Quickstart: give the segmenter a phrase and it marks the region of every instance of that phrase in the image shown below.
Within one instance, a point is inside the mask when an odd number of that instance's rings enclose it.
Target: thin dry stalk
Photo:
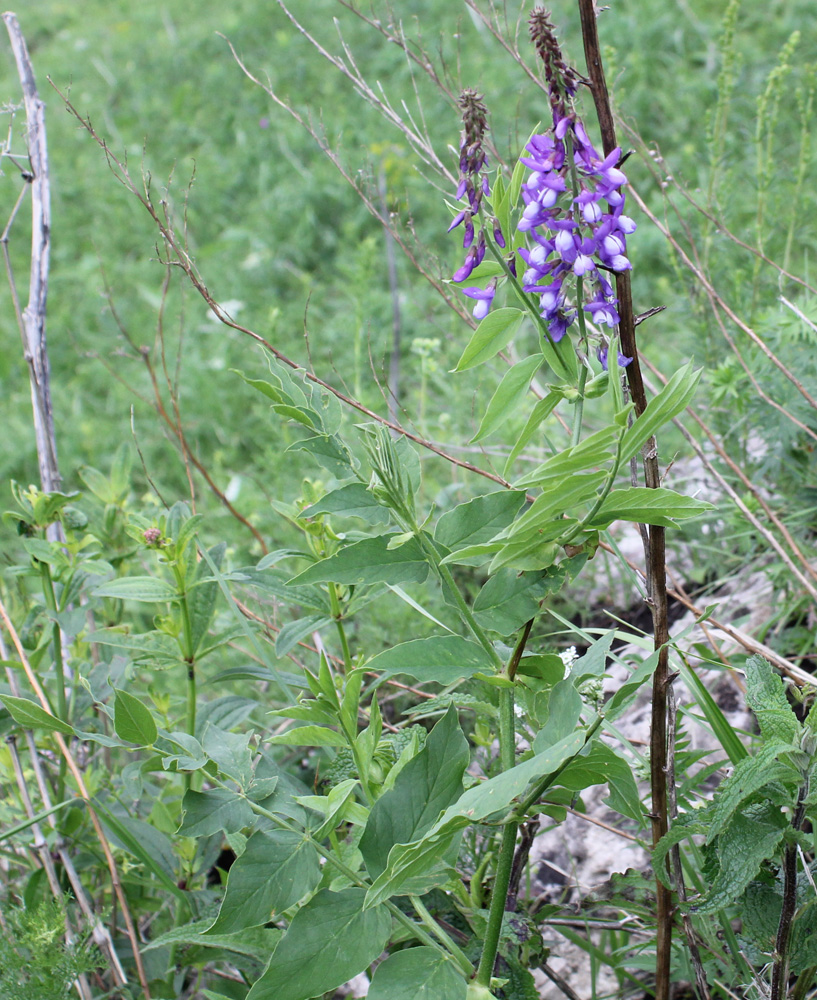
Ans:
[[[115,860],[99,820],[94,809],[81,772],[61,733],[54,731],[54,738],[77,786],[81,798],[85,801],[92,824],[106,860],[113,888],[124,918],[127,932],[131,945],[140,985],[144,993],[145,1000],[150,1000],[150,993],[137,933],[122,886]],[[0,600],[0,617],[11,639],[27,678],[41,706],[47,713],[51,714],[50,706],[40,683],[29,662],[19,637],[1,598]]]
[[[7,11],[3,15],[16,63],[24,99],[30,177],[27,181],[32,203],[32,241],[28,303],[21,313],[25,359],[28,363],[37,449],[42,487],[47,492],[61,489],[61,478],[59,474],[50,387],[50,371],[46,340],[46,309],[50,252],[51,210],[45,119],[45,105],[39,96],[32,65],[24,37],[15,14]],[[52,538],[59,538],[58,529],[52,532]],[[10,282],[14,290],[13,275]]]

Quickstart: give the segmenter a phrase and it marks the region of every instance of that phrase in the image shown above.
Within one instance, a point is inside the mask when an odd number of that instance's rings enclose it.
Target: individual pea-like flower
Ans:
[[[493,278],[485,289],[481,289],[477,287],[471,287],[462,289],[464,295],[476,300],[476,305],[473,311],[474,318],[481,321],[488,313],[496,291],[497,279]]]

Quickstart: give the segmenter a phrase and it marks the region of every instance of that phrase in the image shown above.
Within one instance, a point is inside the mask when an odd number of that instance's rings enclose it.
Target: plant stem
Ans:
[[[770,996],[770,1000],[781,1000],[786,995],[789,975],[789,948],[792,926],[797,906],[796,894],[797,886],[797,845],[794,839],[785,846],[783,866],[784,881],[782,906],[775,943]],[[804,781],[800,788],[791,826],[795,833],[800,830],[805,814],[805,800],[808,793],[808,782]]]
[[[337,591],[337,585],[329,581],[328,587],[328,591],[332,616],[335,622],[341,644],[345,671],[347,674],[352,668],[352,659],[344,625],[342,611]]]
[[[56,619],[52,628],[53,657],[56,681],[56,688],[57,716],[64,722],[69,722],[66,699],[65,686],[65,678],[61,629]],[[50,566],[45,562],[39,562],[40,573],[46,606],[56,616],[58,609]],[[56,797],[61,800],[65,797],[65,781],[67,770],[65,759],[61,757],[59,767],[56,791]]]
[[[195,736],[197,704],[197,696],[195,662],[195,651],[193,647],[193,636],[183,571],[179,568],[178,559],[173,564],[173,571],[178,592],[183,632],[183,643],[182,654],[187,669],[186,730],[190,736]],[[189,790],[192,785],[192,772],[185,772],[184,779],[185,790]]]
[[[464,953],[432,916],[419,897],[412,895],[410,899],[415,910],[423,923],[451,954],[460,970],[467,978],[473,974],[473,966]]]

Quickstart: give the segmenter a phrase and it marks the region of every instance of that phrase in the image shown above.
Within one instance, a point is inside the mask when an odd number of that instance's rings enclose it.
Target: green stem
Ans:
[[[336,625],[340,640],[342,649],[345,672],[347,673],[352,670],[352,659],[348,642],[343,622],[343,616],[336,584],[329,582],[328,587],[328,591],[330,602],[331,613]]]
[[[792,992],[792,1000],[805,1000],[806,995],[817,974],[817,965],[808,968],[799,974]]]
[[[586,525],[593,519],[605,501],[613,486],[621,464],[621,452],[624,433],[623,428],[617,442],[616,452],[613,466],[608,475],[601,492],[589,511],[569,533],[561,538],[560,544],[565,545],[584,530]]]
[[[63,656],[61,630],[56,619],[53,624],[52,634],[54,666],[56,679],[56,696],[57,708],[56,713],[60,720],[69,723],[66,699],[65,684],[65,676]],[[55,615],[59,612],[49,563],[39,562],[40,573],[46,606]],[[66,759],[62,755],[60,759],[56,791],[56,797],[61,801],[65,796],[65,783],[67,770]]]
[[[495,245],[486,228],[486,245],[492,254],[502,267],[508,280],[520,301],[533,320],[541,337],[556,350],[556,345],[547,326],[535,305],[524,291],[518,279],[511,271],[506,259]],[[566,367],[562,367],[561,376],[569,382],[572,376],[570,372]],[[556,357],[559,361],[560,366],[563,364],[556,353]]]
[[[179,596],[183,633],[183,658],[187,668],[186,731],[191,736],[195,737],[197,702],[196,678],[195,665],[195,651],[193,647],[193,637],[184,576],[176,561],[173,566],[173,571]],[[185,772],[184,779],[185,791],[192,787],[192,772]]]
[[[412,895],[410,899],[415,910],[423,923],[451,954],[461,972],[468,978],[474,973],[472,964],[463,952],[432,916],[419,897]]]
[[[441,560],[435,548],[419,527],[415,525],[414,529],[424,551],[440,577],[445,586],[447,586],[456,602],[459,611],[473,635],[489,655],[494,663],[495,668],[499,673],[503,668],[503,664],[486,633],[479,625],[455,582],[449,569]]]

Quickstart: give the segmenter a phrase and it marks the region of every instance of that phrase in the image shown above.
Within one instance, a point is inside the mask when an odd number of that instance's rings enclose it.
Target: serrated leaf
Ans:
[[[394,953],[377,967],[367,995],[368,1000],[465,1000],[467,992],[466,981],[444,954],[432,947],[413,947]]]
[[[490,400],[476,435],[472,438],[472,442],[480,441],[494,432],[516,411],[528,392],[531,380],[543,362],[542,354],[536,354],[516,363],[506,372]]]
[[[432,681],[446,685],[474,674],[482,670],[490,670],[493,666],[493,661],[488,653],[479,644],[455,635],[433,636],[401,643],[373,657],[366,665],[366,669],[380,674],[380,680],[399,674],[407,674],[422,683]]]
[[[1,695],[3,704],[17,724],[29,729],[44,729],[50,732],[59,732],[64,735],[74,735],[74,730],[71,726],[45,710],[38,704],[27,699],[5,695]]]
[[[309,839],[298,833],[280,830],[272,832],[256,831],[248,840],[245,850],[230,868],[224,897],[217,918],[208,932],[208,936],[230,934],[265,923],[299,901],[316,887],[321,877],[321,868],[317,852]]]
[[[178,600],[178,594],[174,586],[163,580],[148,576],[142,577],[128,577],[106,583],[94,589],[93,595],[97,597],[106,597],[152,603],[159,602],[169,602]]]
[[[662,487],[654,489],[643,487],[628,487],[611,491],[603,502],[600,508],[588,523],[588,527],[603,529],[609,527],[615,520],[622,520],[674,528],[676,520],[694,517],[714,508],[711,503],[683,495]]]
[[[522,310],[511,308],[503,308],[492,311],[481,321],[465,349],[454,370],[456,372],[467,370],[491,359],[511,341],[518,331],[525,314]]]
[[[185,792],[183,803],[183,819],[178,831],[180,836],[201,838],[211,836],[219,832],[234,833],[253,824],[254,814],[245,799],[228,789],[215,788],[201,793],[191,789]]]
[[[387,943],[391,929],[391,918],[384,906],[363,910],[364,890],[350,887],[336,894],[324,888],[296,913],[263,974],[251,988],[246,1000],[308,1000],[335,989],[362,971],[378,957]]]
[[[719,836],[717,847],[719,870],[704,900],[694,905],[693,912],[701,914],[712,913],[732,903],[755,877],[764,861],[774,856],[788,826],[788,820],[774,803],[751,804],[733,817],[731,821]]]
[[[388,549],[390,534],[365,539],[345,546],[334,555],[316,563],[290,581],[294,585],[323,582],[331,582],[347,585],[371,584],[381,582],[394,585],[409,582],[423,582],[428,574],[429,567],[419,541],[415,540],[393,550]]]
[[[117,734],[121,739],[143,746],[150,746],[155,742],[158,736],[158,730],[151,712],[140,700],[123,690],[115,689],[114,718],[114,727]]]
[[[747,658],[745,669],[747,692],[746,696],[748,704],[757,718],[760,726],[761,733],[765,739],[774,739],[791,744],[799,744],[803,728],[796,718],[786,696],[784,684],[780,676],[765,658],[755,655]]]

